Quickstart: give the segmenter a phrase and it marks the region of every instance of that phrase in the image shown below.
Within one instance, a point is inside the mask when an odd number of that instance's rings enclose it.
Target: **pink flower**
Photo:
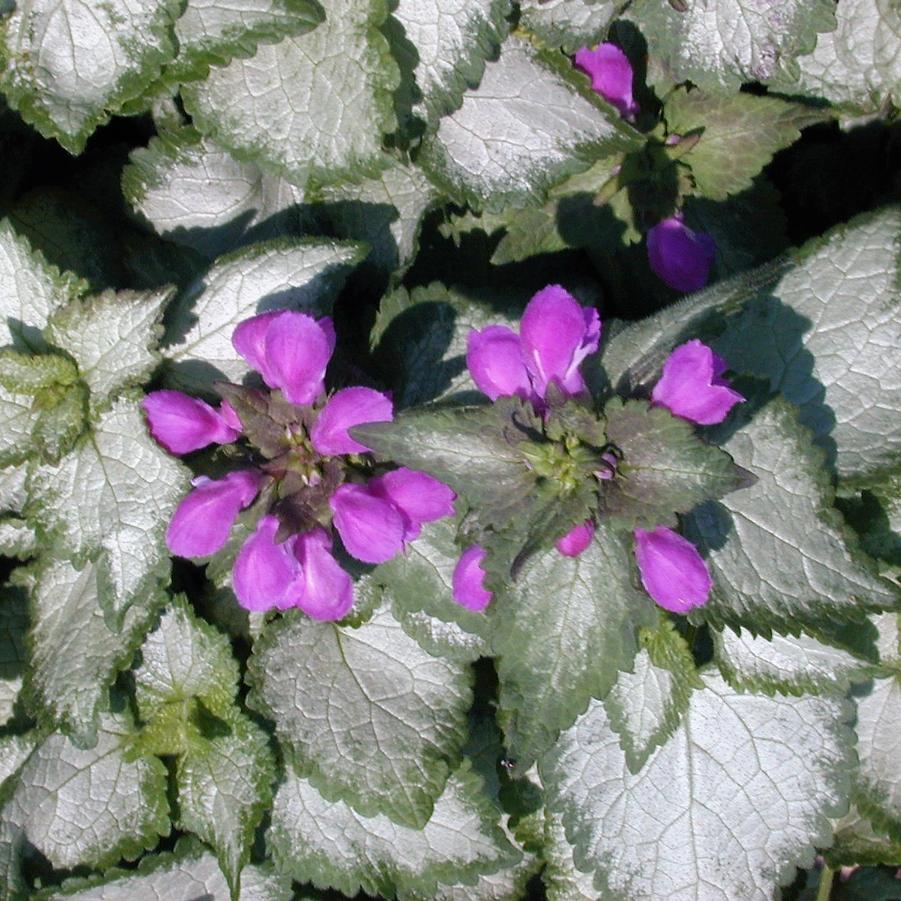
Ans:
[[[240,435],[240,423],[234,419],[221,407],[219,412],[204,401],[173,390],[159,390],[150,393],[143,400],[141,405],[147,417],[149,429],[155,440],[171,453],[178,455],[200,449],[212,443],[225,444],[234,442]]]
[[[318,321],[306,314],[292,311],[279,311],[262,314],[240,324],[233,334],[233,345],[249,364],[261,374],[266,384],[273,389],[279,389],[288,401],[295,404],[311,404],[324,393],[324,375],[335,345],[335,336],[331,320],[324,318]]]
[[[593,50],[583,47],[575,53],[575,65],[591,77],[593,90],[602,96],[617,109],[624,118],[632,120],[638,111],[638,106],[632,97],[633,71],[626,54],[614,43],[602,43]]]
[[[213,480],[201,475],[193,480],[194,489],[179,503],[168,528],[166,538],[167,545],[174,554],[185,557],[204,557],[214,553],[223,547],[240,510],[248,506],[257,494],[262,476],[254,470],[238,470],[230,473],[220,480]]]
[[[654,601],[666,610],[677,613],[684,613],[707,602],[712,583],[706,564],[694,546],[688,540],[666,527],[659,526],[652,530],[634,529],[635,554],[643,586]]]
[[[675,415],[702,425],[716,424],[724,420],[733,406],[746,399],[732,388],[722,376],[729,365],[709,347],[696,338],[679,346],[672,351],[664,364],[661,377],[652,391],[652,400],[655,405],[666,407]]]
[[[331,396],[319,413],[311,432],[311,440],[315,449],[321,454],[330,455],[367,453],[369,449],[352,438],[348,431],[351,427],[365,423],[389,421],[393,420],[393,403],[387,395],[367,387],[352,387],[340,390]]]
[[[484,587],[485,572],[482,565],[487,553],[482,546],[475,544],[464,550],[455,568],[452,579],[452,591],[454,600],[466,608],[476,612],[484,611],[492,599],[492,592]]]
[[[601,321],[595,308],[584,308],[560,285],[551,285],[538,292],[530,301],[523,314],[519,335],[504,326],[492,326],[470,332],[467,345],[467,366],[477,386],[493,401],[502,396],[521,396],[541,408],[549,386],[553,382],[567,395],[578,395],[587,389],[578,368],[587,355],[597,350],[601,332]]]
[[[706,285],[716,252],[716,245],[709,234],[695,232],[684,224],[682,214],[678,213],[654,225],[647,233],[648,256],[651,269],[670,287],[683,292],[697,291]]]
[[[354,425],[394,418],[391,397],[368,387],[351,387],[336,392],[323,405],[324,375],[336,342],[331,321],[291,311],[273,311],[240,323],[233,336],[233,345],[272,390],[279,390],[296,411],[284,403],[272,405],[264,392],[233,387],[230,395],[249,418],[246,430],[235,408],[224,400],[218,412],[204,402],[173,391],[156,392],[144,401],[152,432],[168,449],[183,453],[214,441],[234,441],[242,432],[249,443],[260,441],[259,453],[272,462],[262,467],[279,486],[271,498],[273,506],[238,552],[233,569],[233,585],[240,604],[253,612],[298,607],[319,620],[343,618],[353,604],[353,581],[332,554],[332,525],[349,553],[365,563],[381,563],[391,558],[419,535],[423,524],[453,514],[454,492],[429,475],[404,468],[371,479],[369,484],[339,482],[361,464],[355,457],[370,451],[348,434]],[[224,547],[238,513],[255,498],[264,476],[257,470],[240,470],[215,481],[200,475],[174,514],[167,537],[170,549],[181,556],[204,557]],[[275,540],[286,532],[284,523],[320,524]],[[345,455],[356,455],[346,462],[333,459]]]
[[[573,557],[581,555],[588,547],[594,535],[595,525],[590,519],[575,526],[555,543],[556,548],[562,555]]]

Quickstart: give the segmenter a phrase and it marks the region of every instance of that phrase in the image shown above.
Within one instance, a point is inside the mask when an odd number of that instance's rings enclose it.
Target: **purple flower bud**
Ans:
[[[695,547],[687,540],[667,527],[659,526],[652,531],[634,529],[635,554],[643,586],[654,601],[664,609],[677,613],[684,613],[707,602],[712,583],[706,564]]]
[[[721,377],[728,367],[727,363],[710,348],[699,340],[694,339],[674,349],[664,364],[661,377],[652,391],[652,400],[655,405],[666,407],[675,415],[702,425],[708,425],[722,422],[734,405],[745,400],[743,396],[731,388],[728,381]]]
[[[633,70],[625,53],[613,43],[602,43],[593,50],[586,47],[577,51],[575,55],[575,65],[591,77],[592,89],[617,108],[621,115],[629,120],[633,119],[639,108],[633,97]]]
[[[556,549],[565,556],[576,557],[582,554],[590,544],[595,532],[595,525],[591,520],[587,520],[575,526],[555,543]]]
[[[550,285],[535,294],[524,310],[520,328],[524,360],[538,395],[543,398],[550,382],[554,379],[567,394],[574,395],[585,391],[585,385],[578,368],[587,355],[597,350],[601,332],[600,320],[596,309],[582,307],[561,285]]]
[[[698,290],[706,285],[716,252],[716,247],[711,235],[695,232],[684,224],[682,214],[678,214],[663,220],[649,230],[647,234],[647,244],[650,267],[667,285],[679,291],[690,292]]]
[[[484,610],[492,599],[492,593],[483,586],[485,575],[482,563],[486,556],[487,552],[481,545],[474,544],[464,551],[455,567],[452,579],[452,591],[454,600],[465,608],[477,612]]]
[[[532,394],[531,381],[523,360],[520,338],[506,326],[489,326],[481,330],[473,330],[468,334],[466,362],[476,386],[493,401],[502,396],[518,396],[527,400]]]
[[[390,559],[403,549],[404,525],[401,514],[392,503],[373,494],[366,487],[355,484],[345,484],[338,487],[330,500],[330,505],[334,515],[334,524],[347,551],[357,559],[367,563],[382,563]]]
[[[235,593],[241,606],[251,611],[262,612],[274,609],[285,609],[297,605],[304,591],[304,583],[301,565],[293,552],[293,540],[277,544],[274,539],[280,524],[275,516],[267,515],[260,520],[254,533],[244,543],[235,560],[232,579]]]
[[[149,393],[140,403],[148,419],[149,430],[156,441],[173,454],[184,454],[204,447],[211,443],[225,444],[235,441],[239,435],[239,431],[232,428],[226,419],[206,402],[173,390],[160,390]]]
[[[353,583],[348,573],[340,566],[331,553],[333,543],[324,529],[318,528],[311,531],[298,535],[294,542],[294,553],[302,569],[303,590],[298,606],[312,618],[323,621],[339,620],[346,615],[353,605]]]
[[[456,494],[445,484],[425,473],[402,467],[384,475],[370,480],[367,487],[370,492],[390,502],[402,515],[404,526],[403,541],[412,541],[420,535],[422,524],[455,514],[453,504]]]
[[[181,501],[174,514],[167,531],[166,542],[172,553],[184,557],[204,557],[216,552],[226,543],[232,526],[240,510],[249,505],[259,490],[261,475],[253,470],[242,470],[230,473],[221,480],[214,480],[201,476],[194,480],[194,489]]]
[[[310,435],[313,446],[319,454],[333,455],[369,452],[370,449],[353,439],[348,432],[351,427],[365,423],[391,421],[393,417],[393,403],[387,395],[367,387],[353,387],[340,390],[330,397],[319,414]]]

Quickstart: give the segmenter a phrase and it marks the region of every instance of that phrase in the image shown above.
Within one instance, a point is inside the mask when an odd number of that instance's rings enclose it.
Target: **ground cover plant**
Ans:
[[[0,304],[0,897],[12,899],[439,899],[584,901],[901,899],[901,315],[901,10],[893,0],[360,0],[21,0],[0,6]]]

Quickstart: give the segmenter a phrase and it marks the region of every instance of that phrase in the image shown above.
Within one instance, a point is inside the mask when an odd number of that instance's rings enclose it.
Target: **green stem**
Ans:
[[[831,894],[835,871],[824,863],[821,873],[821,876],[816,897],[816,901],[829,901]]]

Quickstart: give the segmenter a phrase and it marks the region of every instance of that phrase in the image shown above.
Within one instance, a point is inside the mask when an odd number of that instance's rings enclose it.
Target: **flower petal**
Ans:
[[[585,551],[591,542],[595,531],[595,525],[591,520],[587,520],[575,526],[555,543],[556,549],[565,556],[576,557]]]
[[[205,402],[177,391],[160,390],[149,393],[140,403],[148,419],[149,430],[156,441],[173,454],[182,454],[197,450],[212,443],[224,444],[234,442],[240,434],[215,409]]]
[[[232,576],[233,587],[239,602],[245,609],[261,612],[276,608],[283,609],[296,605],[304,589],[301,565],[294,555],[291,540],[277,545],[274,539],[280,524],[275,516],[267,515],[260,520],[254,533],[246,540],[236,558]]]
[[[272,320],[266,332],[264,345],[265,359],[272,382],[267,379],[267,384],[280,389],[288,401],[295,404],[310,404],[324,392],[324,374],[332,353],[333,346],[331,337],[314,318],[306,314],[286,310]]]
[[[621,115],[631,119],[639,109],[633,98],[633,69],[625,53],[613,43],[602,43],[593,50],[586,47],[577,51],[575,55],[575,65],[591,77],[592,89],[617,108]]]
[[[694,545],[682,536],[663,526],[659,526],[652,531],[634,529],[635,554],[644,588],[657,604],[667,610],[677,613],[684,613],[707,602],[712,583],[706,564]]]
[[[223,399],[219,405],[218,411],[220,416],[227,425],[240,434],[243,430],[243,425],[238,415],[232,406],[228,401]]]
[[[447,516],[454,516],[455,492],[442,482],[425,473],[403,467],[371,480],[366,484],[369,491],[393,504],[400,512],[404,521],[404,541],[411,541],[419,536],[422,524]]]
[[[242,322],[235,328],[232,338],[232,343],[235,349],[245,360],[251,368],[260,373],[267,385],[271,388],[279,387],[274,383],[267,361],[265,350],[265,338],[270,324],[285,311],[281,310],[275,310],[258,315]]]
[[[667,285],[679,291],[686,292],[697,291],[706,284],[716,253],[716,247],[712,238],[705,233],[694,232],[683,223],[681,213],[660,222],[647,232],[647,247],[650,267]]]
[[[520,338],[510,329],[504,326],[489,326],[481,330],[472,330],[468,335],[466,360],[469,371],[477,387],[493,401],[502,396],[518,396],[527,400],[532,394],[531,382],[523,360]]]
[[[382,563],[394,557],[403,547],[404,526],[401,514],[390,502],[376,496],[360,485],[344,484],[337,489],[330,500],[330,505],[334,515],[334,524],[348,552],[357,559],[367,563]]]
[[[181,501],[172,518],[166,534],[166,543],[172,553],[184,557],[205,557],[218,551],[227,541],[233,524],[240,510],[248,505],[257,494],[261,478],[260,474],[250,469],[230,473],[222,480],[212,480],[202,476],[195,480],[195,488]]]
[[[706,345],[696,338],[679,346],[672,351],[664,364],[661,377],[652,390],[652,401],[657,405],[666,407],[675,415],[703,425],[708,425],[722,422],[734,405],[745,400],[743,396],[732,389],[722,375],[728,365]]]
[[[331,540],[325,530],[320,528],[298,535],[294,543],[294,552],[302,567],[304,588],[298,606],[314,619],[325,621],[342,619],[354,605],[353,582],[348,573],[340,566],[331,553]]]
[[[543,398],[550,380],[556,379],[560,387],[568,394],[577,394],[586,389],[578,367],[587,355],[597,350],[601,328],[597,310],[583,308],[561,285],[550,285],[540,291],[531,299],[524,312],[520,328],[525,362],[538,394]]]
[[[352,438],[348,432],[349,428],[363,423],[391,421],[393,417],[393,403],[387,395],[367,387],[353,387],[340,390],[330,397],[319,414],[310,435],[313,446],[319,454],[333,455],[368,452],[370,449]]]
[[[470,610],[477,612],[484,610],[492,600],[492,592],[484,588],[485,573],[481,565],[486,556],[487,552],[481,545],[474,544],[464,551],[455,567],[452,579],[452,593],[455,601]]]

